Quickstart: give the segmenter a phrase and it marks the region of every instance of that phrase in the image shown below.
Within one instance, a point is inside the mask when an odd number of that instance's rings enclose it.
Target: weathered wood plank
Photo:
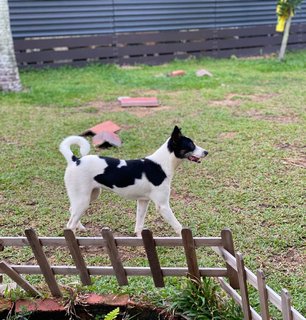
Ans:
[[[179,57],[183,59],[192,56],[203,56],[226,57],[233,55],[241,56],[258,55],[276,52],[281,41],[281,35],[276,33],[274,25],[261,25],[236,28],[209,28],[194,30],[180,30],[144,32],[136,32],[98,35],[94,36],[67,37],[42,39],[15,39],[14,42],[17,60],[20,66],[27,65],[34,68],[39,68],[47,66],[56,67],[63,65],[84,65],[94,61],[101,63],[106,62],[124,64],[144,63],[153,65],[167,62]],[[289,49],[300,49],[306,46],[305,24],[299,23],[292,26],[288,45]],[[40,49],[41,51],[28,52],[34,49]]]
[[[291,298],[288,291],[286,289],[282,289],[281,294],[282,312],[283,320],[293,320],[293,317],[291,309]]]
[[[246,277],[246,273],[244,268],[244,264],[243,257],[241,253],[236,253],[235,258],[236,256],[237,265],[238,277],[240,290],[242,301],[242,308],[245,320],[251,320],[252,318],[251,314],[249,301],[247,284]]]
[[[282,305],[281,296],[276,293],[272,288],[267,285],[266,286],[267,293],[268,297],[268,300],[280,311],[282,311]],[[254,288],[258,290],[257,278],[256,278],[255,274],[252,273],[251,270],[246,267],[245,268],[248,283],[250,283]],[[291,307],[291,311],[293,316],[293,320],[305,320],[305,317],[295,309]]]
[[[110,45],[113,40],[113,35],[100,35],[96,36],[91,36],[73,37],[40,39],[15,39],[14,44],[15,50],[38,49],[36,48],[43,49],[48,49],[62,47],[75,48],[89,46],[100,46]]]
[[[222,245],[224,241],[221,237],[199,238],[193,237],[194,247],[209,246],[217,253],[223,257],[227,264],[235,270],[239,268],[236,260],[228,250],[223,249]],[[287,304],[287,318],[291,316],[292,320],[306,320],[298,311],[291,307],[285,297],[282,301],[280,296],[266,285],[266,293],[269,301],[282,311],[284,304]],[[103,247],[109,246],[107,240],[102,237],[76,237],[77,245]],[[25,237],[0,237],[0,246],[29,246],[29,240]],[[18,274],[42,274],[41,266],[37,265],[11,265],[10,267]],[[41,251],[43,246],[68,246],[64,237],[41,237],[38,239]],[[160,237],[154,238],[152,237],[156,246],[183,246],[183,242],[182,238],[176,237]],[[143,246],[144,242],[142,238],[117,237],[113,238],[116,246]],[[223,268],[199,268],[199,272],[200,276],[224,277],[228,275],[227,269]],[[124,267],[125,276],[148,276],[152,275],[151,268]],[[79,270],[74,266],[49,266],[53,274],[72,275],[79,274]],[[117,275],[113,267],[94,267],[88,266],[87,271],[89,275]],[[188,268],[174,268],[161,267],[162,276],[183,276],[187,274]],[[245,280],[255,288],[261,290],[257,278],[248,268],[244,267],[245,275]],[[249,306],[253,319],[260,320],[260,316],[256,314],[251,306]],[[236,292],[228,285],[228,291]],[[236,293],[240,299],[242,305],[242,298]],[[2,270],[0,266],[0,274]]]
[[[164,277],[179,276],[185,276],[188,272],[188,267],[162,267],[161,269]],[[42,274],[40,267],[37,265],[12,265],[11,267],[17,272],[21,274]],[[151,269],[148,267],[124,267],[125,272],[127,276],[151,276]],[[199,270],[201,276],[220,277],[225,277],[227,274],[227,270],[224,268],[200,268]],[[74,266],[51,266],[53,273],[57,275],[77,275],[79,270]],[[112,267],[105,267],[87,266],[88,271],[90,275],[104,275],[104,276],[108,275],[110,276],[116,274]]]
[[[183,228],[181,234],[182,232],[182,237],[185,254],[188,268],[188,272],[191,278],[198,281],[200,280],[200,274],[196,255],[195,246],[191,230],[188,228]]]
[[[25,62],[30,63],[28,62],[38,63],[36,62],[53,61],[67,60],[71,61],[77,59],[85,59],[83,60],[91,59],[106,58],[114,56],[114,51],[112,47],[106,47],[102,48],[98,48],[94,49],[88,48],[81,48],[70,50],[55,51],[53,50],[33,52],[16,52],[16,59],[18,63]]]
[[[222,241],[221,237],[193,237],[196,247],[209,247],[213,246],[215,247],[222,246]],[[154,237],[155,245],[158,246],[170,247],[177,246],[183,246],[182,237]],[[80,246],[85,246],[106,247],[106,241],[101,237],[75,237]],[[143,241],[141,237],[114,237],[118,247],[119,246],[126,246],[139,247],[143,246]],[[12,246],[21,247],[29,245],[28,241],[26,237],[0,237],[0,240],[4,246]],[[59,246],[63,247],[67,246],[66,241],[64,237],[39,237],[38,239],[43,246]]]
[[[230,229],[223,229],[221,232],[222,244],[225,250],[227,250],[233,257],[235,256],[235,252],[232,234]],[[239,284],[238,277],[236,270],[232,267],[231,267],[229,263],[226,263],[226,268],[227,266],[229,280],[230,284],[234,289],[238,289],[239,288]]]
[[[2,240],[0,240],[0,252],[4,250],[4,245]],[[0,273],[0,285],[3,281],[3,277]]]
[[[78,243],[72,230],[68,229],[64,229],[64,235],[69,249],[72,257],[76,266],[79,271],[81,280],[84,286],[85,285],[90,285],[91,281],[90,276],[87,269],[86,264],[80,250]]]
[[[57,283],[56,279],[50,266],[47,258],[43,250],[40,242],[34,230],[32,229],[26,229],[25,232],[26,236],[31,247],[34,255],[40,267],[42,273],[45,278],[46,282],[48,285],[51,292],[54,297],[60,297],[63,295],[62,294]]]
[[[23,289],[31,295],[35,297],[36,296],[41,296],[41,293],[27,281],[21,276],[10,266],[4,261],[1,261],[0,264],[0,268],[3,273],[4,273],[14,281]]]
[[[258,270],[257,273],[257,279],[259,296],[260,304],[260,308],[261,312],[262,320],[268,320],[270,319],[268,301],[268,295],[266,287],[265,277],[263,272],[262,270]]]
[[[159,42],[167,42],[172,41],[170,42],[177,41],[177,42],[184,41],[201,40],[208,38],[212,38],[212,31],[209,29],[203,29],[195,31],[167,31],[147,33],[141,33],[117,34],[117,43],[125,45],[138,43]]]
[[[164,287],[165,285],[161,268],[158,256],[154,239],[151,231],[147,229],[143,229],[145,230],[142,230],[142,237],[144,246],[147,256],[150,267],[152,274],[153,280],[156,287]]]
[[[106,240],[107,246],[108,255],[109,255],[118,283],[120,286],[124,285],[128,285],[128,281],[122,262],[118,251],[116,242],[110,229],[108,228],[103,228],[102,231],[102,235],[105,240]]]
[[[231,297],[233,298],[236,303],[242,307],[242,299],[240,295],[222,278],[218,278],[218,280],[222,289]],[[252,320],[262,320],[261,316],[251,307],[250,310],[251,310]]]

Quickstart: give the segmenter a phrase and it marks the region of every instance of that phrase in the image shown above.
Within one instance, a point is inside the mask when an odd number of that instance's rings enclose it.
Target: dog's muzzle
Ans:
[[[198,163],[201,163],[201,158],[203,158],[207,156],[208,154],[209,153],[205,150],[204,149],[200,156],[193,154],[188,156],[187,159],[190,161]]]

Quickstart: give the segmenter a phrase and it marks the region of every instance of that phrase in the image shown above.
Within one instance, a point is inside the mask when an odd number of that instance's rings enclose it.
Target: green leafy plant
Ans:
[[[284,16],[289,17],[289,16],[294,14],[297,7],[301,4],[303,0],[278,0],[277,3],[277,8],[278,8],[277,12],[278,16]]]
[[[120,308],[118,307],[108,313],[104,316],[105,315],[101,316],[96,316],[95,319],[98,320],[113,320],[117,319],[117,317],[120,313]]]
[[[120,310],[118,306],[117,308],[111,311],[105,316],[104,320],[115,320],[119,314],[120,312]]]
[[[239,320],[243,318],[241,311],[235,304],[234,302],[223,295],[216,282],[210,278],[205,278],[201,281],[197,281],[190,279],[188,279],[184,287],[174,296],[172,305],[170,307],[172,312],[181,314],[191,319],[204,320],[211,320],[209,319],[218,320],[224,319],[231,320]]]
[[[9,300],[14,302],[18,300],[23,299],[27,297],[27,293],[19,287],[17,287],[13,289],[8,286],[4,289],[3,296],[5,299],[9,299]]]
[[[30,317],[32,313],[32,312],[28,310],[25,306],[21,306],[21,308],[20,312],[11,314],[13,309],[12,308],[6,318],[6,320],[28,320]]]

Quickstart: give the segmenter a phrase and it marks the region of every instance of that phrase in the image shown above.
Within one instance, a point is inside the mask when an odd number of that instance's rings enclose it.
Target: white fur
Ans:
[[[101,188],[110,190],[125,198],[130,199],[137,200],[137,206],[135,232],[139,237],[143,228],[148,206],[150,200],[154,202],[157,210],[171,226],[179,236],[182,226],[173,214],[169,204],[171,181],[176,168],[183,160],[176,158],[173,152],[170,153],[167,146],[169,139],[157,150],[151,155],[145,158],[153,161],[161,166],[167,177],[159,186],[155,186],[143,175],[140,179],[136,179],[135,184],[122,188],[115,187],[111,189],[100,184],[93,179],[97,175],[103,173],[107,166],[106,161],[95,155],[88,155],[90,146],[86,139],[78,136],[72,136],[65,139],[60,145],[60,150],[66,159],[68,164],[65,174],[65,183],[70,203],[70,212],[71,216],[66,227],[75,231],[77,228],[84,229],[80,222],[81,217],[88,207],[90,203],[96,199],[99,195]],[[80,165],[76,165],[76,162],[72,160],[73,154],[70,148],[73,143],[79,146],[82,157],[80,160]],[[192,154],[200,159],[208,153],[200,147],[196,147]],[[125,160],[120,160],[119,168],[126,165]]]

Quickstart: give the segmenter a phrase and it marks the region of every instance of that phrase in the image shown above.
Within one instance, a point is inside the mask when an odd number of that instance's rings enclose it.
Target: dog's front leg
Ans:
[[[181,236],[182,225],[179,222],[174,215],[174,214],[168,203],[166,204],[157,204],[156,206],[159,212],[163,217],[172,227],[179,236]]]
[[[145,217],[147,212],[149,201],[150,200],[138,200],[137,203],[136,221],[135,228],[135,233],[139,238],[141,235],[141,231],[143,230]]]

